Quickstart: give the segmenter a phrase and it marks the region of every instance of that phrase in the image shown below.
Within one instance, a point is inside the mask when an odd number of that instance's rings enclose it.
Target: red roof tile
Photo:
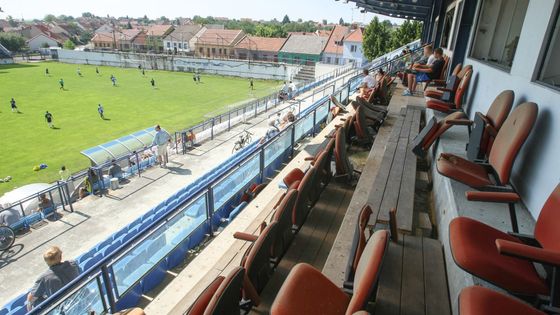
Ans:
[[[349,28],[345,26],[337,25],[332,31],[327,44],[324,51],[325,53],[338,54],[342,54],[343,52],[343,47],[342,43],[344,39],[344,37],[348,34],[349,30]]]
[[[286,38],[273,38],[250,36],[245,36],[236,46],[236,48],[242,49],[264,51],[271,51],[278,52],[282,47],[286,40]]]

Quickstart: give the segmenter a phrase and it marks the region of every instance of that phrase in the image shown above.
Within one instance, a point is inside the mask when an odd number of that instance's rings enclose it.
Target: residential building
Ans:
[[[358,68],[368,61],[363,52],[363,29],[359,27],[358,28],[351,30],[351,32],[344,37],[343,44],[343,58],[346,63],[354,62]]]
[[[108,33],[104,32],[105,33],[97,33],[92,37],[91,42],[96,50],[113,50],[117,48],[116,45],[116,38],[112,32]]]
[[[193,51],[194,47],[190,41],[198,35],[200,36],[205,29],[200,25],[182,25],[177,27],[169,34],[163,38],[163,43],[165,51],[176,53],[181,52],[187,53]]]
[[[206,29],[196,41],[195,47],[196,49],[195,55],[199,57],[218,58],[227,58],[234,57],[234,50],[235,46],[246,34],[241,30],[211,29]]]
[[[61,43],[49,36],[41,33],[26,41],[28,48],[32,51],[36,51],[40,49],[41,48],[52,47],[56,47],[60,45]]]
[[[340,25],[336,25],[331,32],[327,43],[323,52],[322,58],[322,62],[324,63],[341,65],[346,63],[343,56],[344,52],[344,48],[343,44],[345,36],[349,33],[350,29],[348,27]]]
[[[132,41],[132,50],[136,52],[146,52],[148,51],[147,38],[146,31],[141,30],[138,34]]]
[[[111,33],[114,29],[114,27],[109,24],[104,24],[102,25],[96,29],[95,29],[94,33]]]
[[[164,50],[163,38],[169,35],[174,29],[173,25],[151,25],[144,29],[146,36],[146,45],[149,52],[163,52]]]
[[[267,61],[278,61],[278,55],[280,50],[286,41],[286,38],[273,38],[250,36],[246,36],[240,41],[239,41],[235,47],[235,57],[238,59],[260,60]]]
[[[134,51],[134,47],[133,42],[134,40],[142,31],[138,29],[123,29],[118,32],[118,37],[117,35],[118,41],[118,49],[122,51]]]
[[[313,35],[290,35],[279,52],[278,56],[280,62],[299,63],[320,62],[324,48],[328,40],[328,37]]]

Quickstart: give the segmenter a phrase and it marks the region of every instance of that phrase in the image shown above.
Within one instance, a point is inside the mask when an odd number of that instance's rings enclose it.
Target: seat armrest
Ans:
[[[473,121],[472,121],[468,119],[449,119],[445,121],[446,124],[453,125],[458,125],[469,126],[473,124]]]
[[[500,254],[508,256],[514,257],[544,264],[551,266],[560,266],[560,252],[553,251],[537,247],[527,245],[520,243],[505,240],[501,239],[496,239],[496,246]]]
[[[513,192],[503,192],[481,191],[467,191],[465,193],[467,200],[472,201],[492,202],[501,203],[515,203],[519,201],[521,197],[517,193]]]
[[[354,283],[355,282],[348,281],[344,281],[343,285],[343,289],[351,291],[348,293],[352,294]]]
[[[498,132],[492,125],[488,124],[486,124],[485,127],[486,130],[490,136],[495,137],[496,137],[496,136]]]
[[[237,239],[251,242],[255,242],[258,238],[258,236],[256,235],[251,234],[243,232],[235,232],[233,236]]]
[[[341,121],[346,121],[348,119],[344,118],[340,118]]]
[[[442,87],[439,87],[436,89],[441,91],[448,92],[454,92],[454,90],[452,89],[450,89]]]
[[[313,156],[307,156],[309,157],[305,157],[304,160],[305,161],[311,161],[315,160],[315,157]]]
[[[507,234],[517,238],[523,242],[525,244],[532,246],[541,247],[539,243],[534,237],[534,235],[511,232],[507,232],[509,233]]]

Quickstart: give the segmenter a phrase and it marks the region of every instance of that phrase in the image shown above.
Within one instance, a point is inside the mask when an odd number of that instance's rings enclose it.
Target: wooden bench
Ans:
[[[374,314],[379,315],[403,315],[407,314],[430,315],[444,315],[451,314],[451,310],[448,290],[443,252],[441,244],[438,240],[408,235],[404,235],[397,243],[391,241],[383,264],[379,281]]]
[[[397,208],[397,226],[400,232],[405,233],[411,233],[413,229],[413,221],[414,197],[416,178],[416,169],[417,159],[411,149],[412,141],[419,131],[422,110],[414,106],[408,106],[401,110],[401,114],[395,123],[387,141],[384,154],[376,177],[373,183],[373,187],[368,197],[368,202],[371,206],[373,211],[370,221],[370,225],[374,225],[378,222],[384,223],[388,223],[389,219],[389,210],[393,208]]]

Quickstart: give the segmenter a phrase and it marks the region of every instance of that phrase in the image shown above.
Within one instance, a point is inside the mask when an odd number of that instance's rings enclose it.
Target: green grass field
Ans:
[[[21,64],[0,66],[0,129],[1,137],[0,162],[0,179],[10,175],[13,179],[8,183],[0,183],[0,195],[16,187],[35,182],[50,182],[58,179],[58,171],[61,165],[65,165],[73,172],[89,167],[89,160],[81,155],[80,151],[154,125],[158,123],[169,132],[188,127],[204,120],[204,114],[227,110],[227,106],[252,98],[264,96],[273,92],[279,86],[279,82],[254,80],[255,90],[251,95],[248,79],[206,75],[201,76],[201,84],[194,84],[191,73],[159,71],[147,71],[144,77],[138,69],[129,69],[109,67],[99,67],[101,75],[96,75],[94,66],[80,66],[82,77],[77,76],[77,65],[47,62],[32,64]],[[53,114],[55,129],[48,128],[44,116],[46,109]],[[10,100],[14,96],[21,114],[11,113]],[[100,118],[96,108],[100,102],[104,107],[106,120]],[[36,172],[31,169],[41,163],[47,164],[49,168]],[[66,91],[60,91],[58,81],[64,79]],[[110,80],[111,73],[117,78],[117,86],[113,87]],[[150,81],[153,77],[156,83],[156,89],[151,88]],[[44,69],[48,67],[51,76],[46,76]]]

